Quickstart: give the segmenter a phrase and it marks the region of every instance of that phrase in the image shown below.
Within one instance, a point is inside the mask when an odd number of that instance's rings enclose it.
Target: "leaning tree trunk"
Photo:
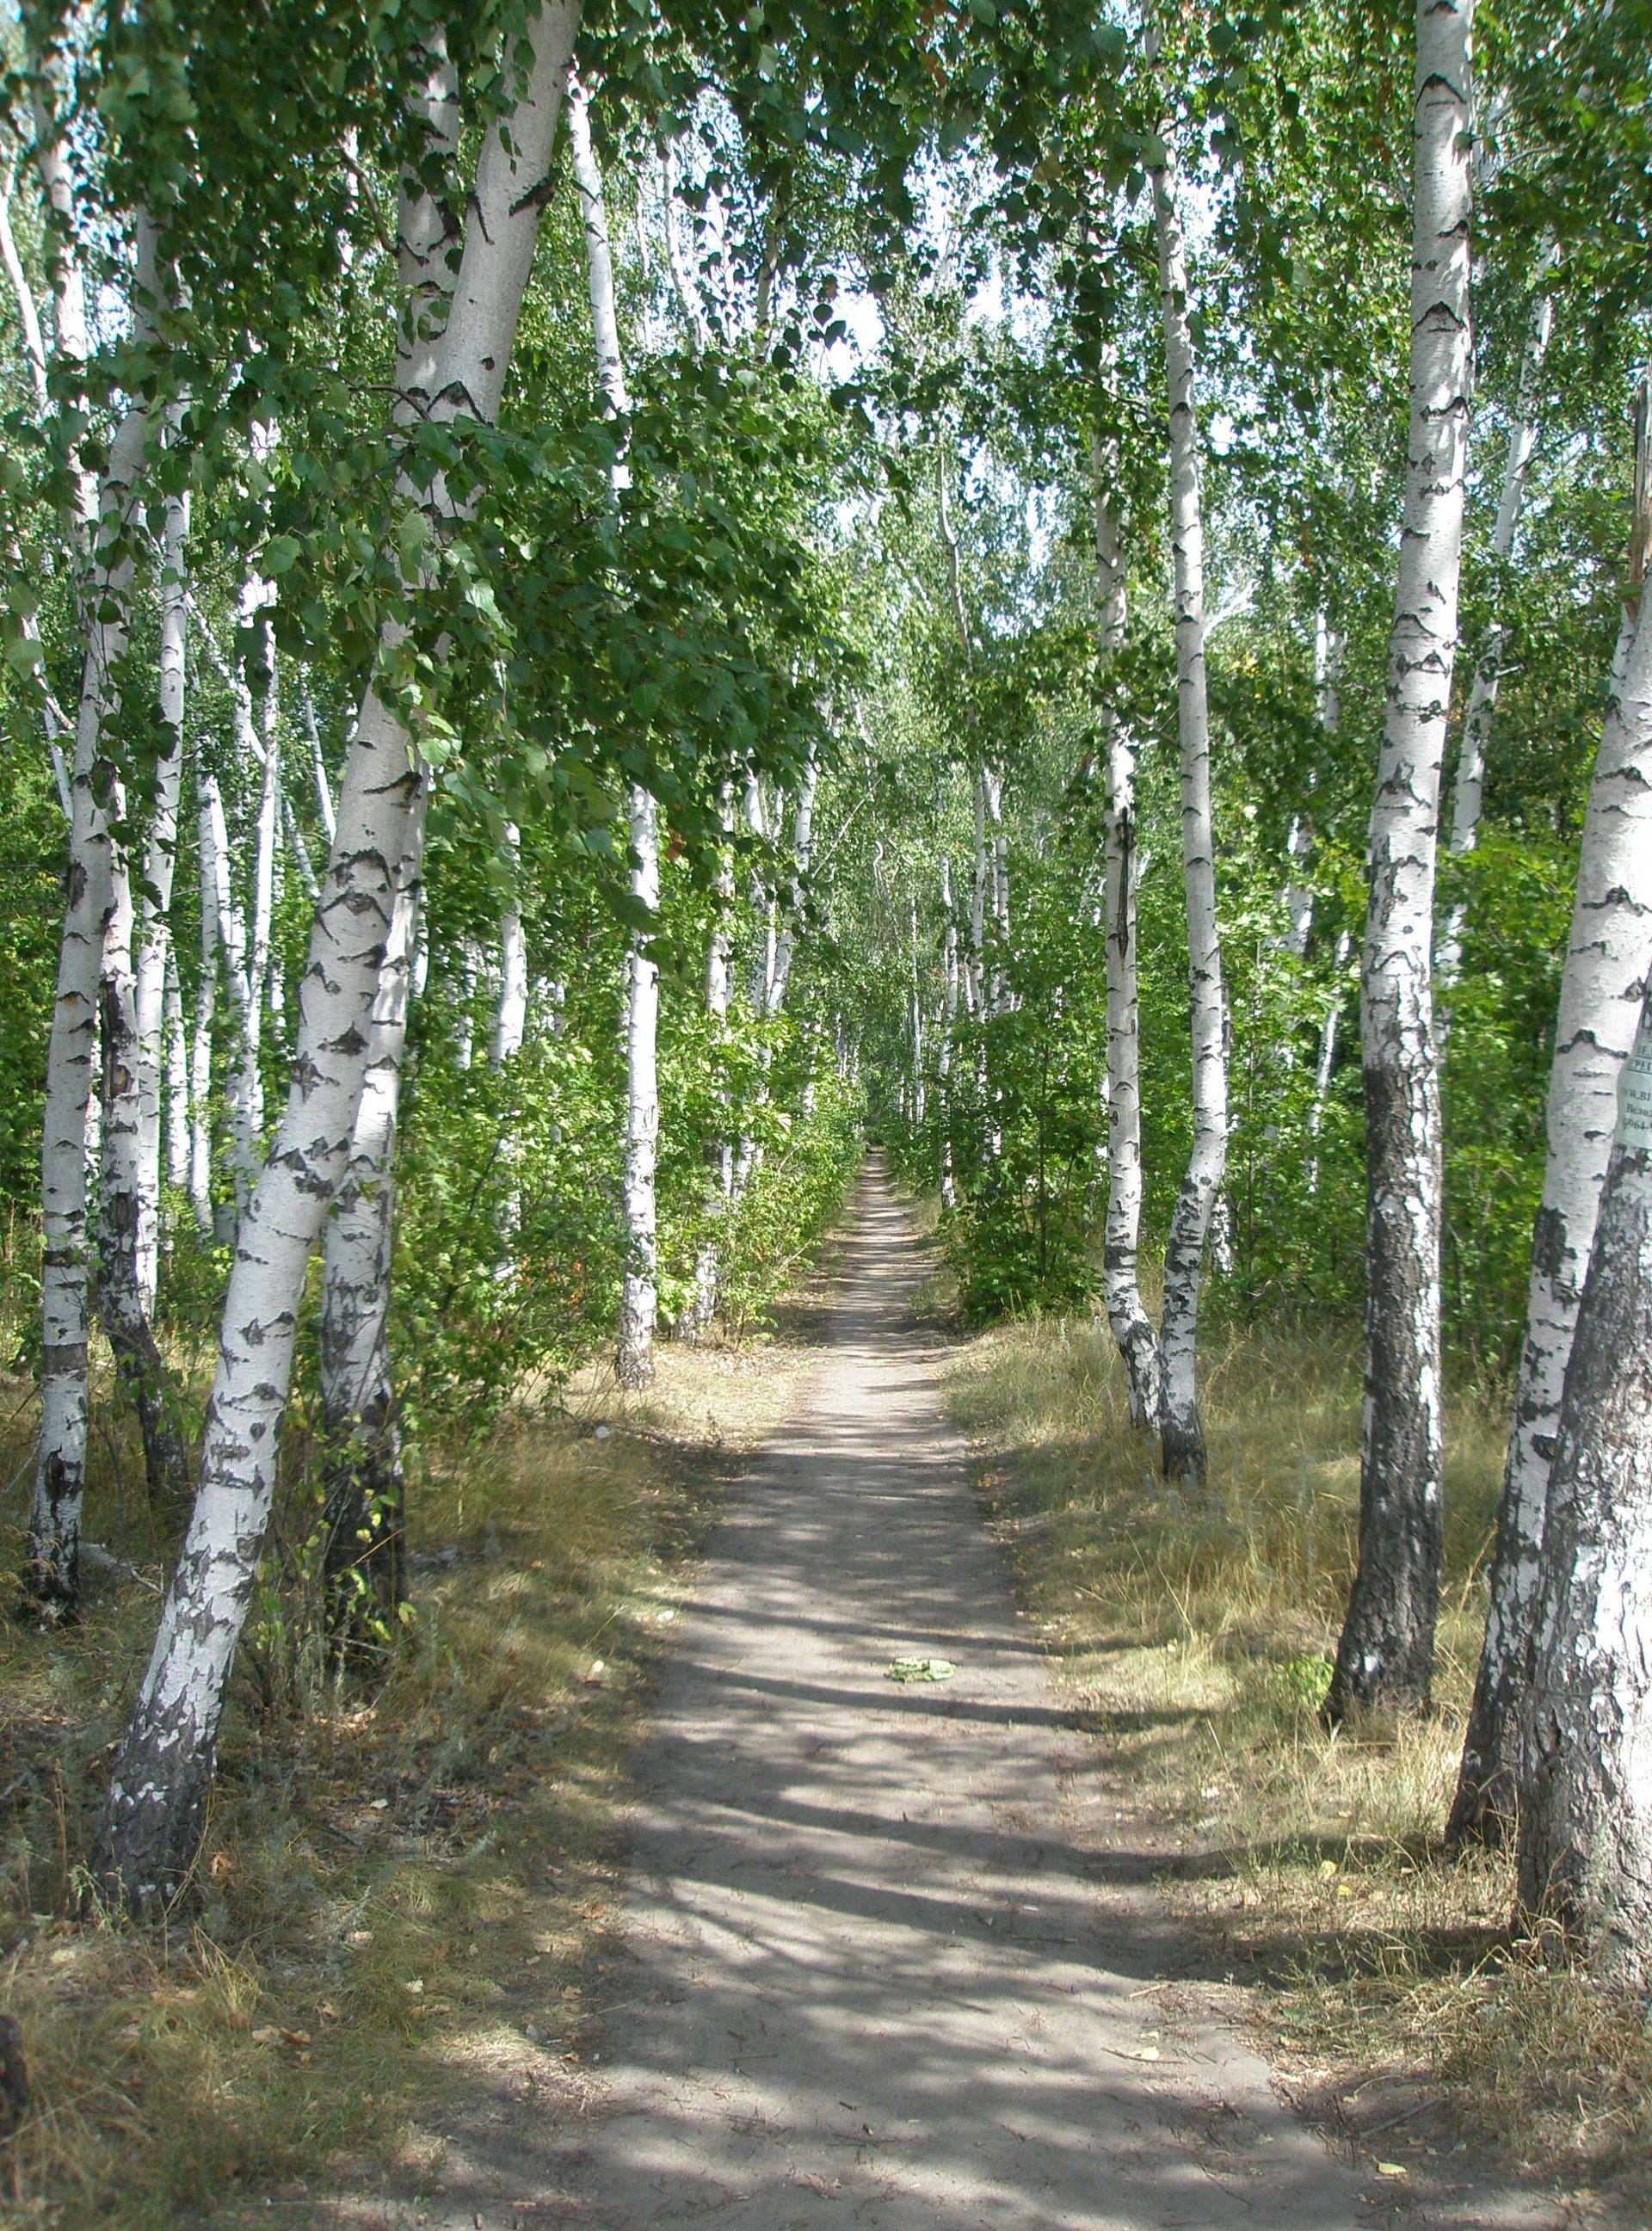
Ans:
[[[1530,1691],[1523,1704],[1518,1793],[1518,1899],[1525,1912],[1555,1916],[1581,1943],[1599,1978],[1642,1995],[1652,1982],[1652,992],[1642,1003],[1635,1048],[1620,1072],[1620,1116],[1603,1185],[1561,1404],[1536,1604]]]
[[[1616,1117],[1619,1073],[1629,1050],[1652,961],[1652,626],[1635,624],[1627,612],[1586,812],[1567,956],[1563,973],[1547,1109],[1547,1153],[1543,1194],[1535,1227],[1526,1326],[1492,1570],[1489,1613],[1460,1774],[1447,1832],[1448,1844],[1503,1840],[1513,1829],[1515,1793],[1514,1734],[1541,1572],[1545,1512],[1563,1390]]]
[[[324,1233],[320,1381],[324,1429],[324,1569],[330,1633],[344,1651],[380,1646],[404,1596],[405,1478],[388,1339],[394,1218],[394,1162],[402,1071],[421,896],[421,864],[428,785],[422,784],[407,823],[373,1013],[366,1069],[346,1170]]]
[[[165,1904],[184,1879],[198,1841],[230,1671],[254,1584],[275,1485],[276,1455],[309,1253],[347,1162],[371,1043],[371,1025],[411,810],[419,791],[413,738],[373,676],[364,693],[337,805],[337,828],[301,987],[295,1074],[275,1142],[248,1207],[229,1278],[193,1516],[162,1611],[159,1633],[94,1833],[92,1875],[117,1902],[145,1910]],[[543,7],[523,33],[528,61],[522,99],[481,138],[460,253],[450,257],[430,197],[413,186],[405,194],[400,258],[403,313],[396,370],[398,420],[496,421],[534,251],[578,6]],[[424,488],[398,482],[398,505],[423,508],[438,544],[460,514],[444,480]],[[392,621],[381,639],[381,656],[391,662],[404,637]]]
[[[1139,1230],[1143,1196],[1137,979],[1137,859],[1135,795],[1136,743],[1125,722],[1110,702],[1103,716],[1105,794],[1104,831],[1108,1194],[1105,1229],[1104,1289],[1109,1321],[1124,1364],[1132,1423],[1144,1428],[1158,1421],[1161,1365],[1157,1337],[1140,1296],[1138,1271]],[[1111,663],[1125,642],[1128,621],[1126,574],[1111,495],[1118,478],[1117,449],[1094,436],[1092,449],[1098,602],[1098,642],[1105,663]]]
[[[139,398],[131,402],[110,445],[81,585],[85,640],[72,772],[68,894],[49,1041],[42,1154],[42,1230],[40,1426],[23,1577],[24,1597],[33,1616],[56,1624],[76,1611],[87,1429],[88,1240],[87,1192],[87,1116],[105,941],[114,907],[113,840],[101,803],[109,772],[104,734],[119,711],[119,673],[126,651],[133,570],[131,538],[153,405]],[[138,317],[144,318],[157,286],[151,228],[140,216],[138,234]]]
[[[1160,131],[1168,159],[1152,174],[1169,403],[1183,876],[1189,952],[1189,999],[1192,1039],[1194,1143],[1175,1209],[1165,1252],[1159,1419],[1162,1466],[1166,1478],[1203,1480],[1207,1458],[1196,1387],[1198,1306],[1204,1251],[1225,1168],[1228,1131],[1228,1029],[1216,911],[1208,711],[1205,669],[1202,539],[1193,356],[1178,177],[1168,117]]]
[[[1423,1705],[1430,1696],[1441,1542],[1441,1131],[1431,980],[1439,790],[1454,657],[1469,417],[1469,40],[1472,0],[1418,0],[1409,417],[1405,501],[1396,613],[1390,643],[1386,720],[1370,826],[1370,899],[1362,966],[1362,1032],[1367,1135],[1366,1345],[1358,1565],[1325,1710],[1331,1718]]]

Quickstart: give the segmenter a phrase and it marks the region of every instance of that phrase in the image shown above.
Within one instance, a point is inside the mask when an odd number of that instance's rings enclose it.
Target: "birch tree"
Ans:
[[[1138,1249],[1143,1189],[1137,972],[1137,855],[1135,793],[1136,743],[1128,724],[1111,702],[1103,708],[1102,747],[1105,755],[1104,924],[1106,954],[1107,1049],[1106,1064],[1108,1189],[1105,1232],[1104,1283],[1108,1319],[1124,1364],[1132,1423],[1141,1428],[1158,1422],[1160,1348],[1138,1288]],[[1111,663],[1125,643],[1128,618],[1126,574],[1112,499],[1118,476],[1117,448],[1092,434],[1091,460],[1098,594],[1097,642],[1105,663]]]
[[[1523,1704],[1518,1791],[1518,1902],[1527,1913],[1554,1915],[1578,1941],[1599,1979],[1642,1995],[1652,1978],[1652,1782],[1645,1763],[1652,1749],[1652,1381],[1645,1367],[1652,1348],[1652,991],[1642,1003],[1635,1044],[1618,1077],[1620,1104],[1562,1392],[1537,1595],[1530,1691]]]
[[[92,1872],[115,1900],[145,1910],[165,1903],[182,1879],[198,1840],[230,1671],[252,1588],[275,1488],[276,1453],[308,1258],[347,1161],[371,1042],[371,1022],[406,842],[406,822],[420,791],[414,735],[385,682],[405,637],[397,620],[379,637],[380,664],[364,692],[336,804],[337,827],[301,989],[294,1079],[275,1142],[243,1219],[224,1308],[217,1368],[205,1421],[196,1506],[93,1840]],[[402,310],[395,372],[399,425],[489,424],[496,417],[534,249],[578,9],[559,4],[534,11],[505,60],[504,82],[515,99],[483,132],[457,252],[451,254],[434,199],[415,178],[404,186],[398,246]],[[441,472],[424,486],[404,481],[399,502],[427,520],[426,551],[450,534],[460,511]]]
[[[658,1311],[656,1174],[659,1118],[658,1053],[659,971],[651,945],[651,928],[632,928],[626,961],[625,1038],[627,1101],[623,1192],[627,1251],[620,1303],[616,1372],[622,1387],[645,1387],[654,1378],[652,1344]],[[589,297],[599,384],[607,410],[620,429],[620,448],[611,475],[611,492],[616,501],[630,478],[623,453],[630,406],[619,336],[610,242],[601,177],[591,135],[586,96],[577,75],[570,74],[568,91],[569,137],[585,238]],[[651,926],[660,902],[658,805],[644,783],[634,779],[628,787],[627,812],[631,857],[630,895],[643,922]]]
[[[152,426],[152,404],[139,392],[128,402],[113,434],[96,495],[88,496],[88,474],[75,462],[70,541],[85,552],[78,602],[84,623],[84,646],[71,778],[68,886],[49,1045],[42,1157],[42,1212],[41,1415],[23,1579],[25,1598],[34,1616],[50,1625],[73,1615],[77,1605],[87,1428],[88,1248],[87,1187],[87,1124],[106,944],[116,911],[116,850],[102,799],[111,775],[108,735],[120,708],[118,676],[126,647],[134,568],[135,515]],[[63,232],[55,281],[59,344],[77,370],[85,365],[84,290],[71,245],[72,195],[62,144],[42,106],[39,157],[49,199]],[[133,306],[135,337],[147,342],[159,288],[153,228],[143,211],[136,221]]]
[[[1168,393],[1183,881],[1189,948],[1189,988],[1192,1037],[1194,1144],[1167,1239],[1160,1352],[1160,1430],[1162,1465],[1166,1477],[1203,1479],[1206,1458],[1197,1389],[1198,1305],[1204,1252],[1225,1169],[1228,1131],[1227,1012],[1216,913],[1208,704],[1206,683],[1202,525],[1189,289],[1173,120],[1167,113],[1159,128],[1163,160],[1151,173]]]
[[[1501,1840],[1511,1830],[1515,1807],[1514,1734],[1543,1564],[1551,1463],[1557,1445],[1562,1396],[1616,1115],[1620,1071],[1629,1051],[1652,962],[1652,630],[1637,623],[1638,598],[1626,607],[1583,834],[1548,1096],[1544,1190],[1534,1231],[1526,1316],[1491,1575],[1488,1618],[1447,1840]]]
[[[344,1175],[324,1229],[320,1381],[325,1437],[324,1561],[330,1626],[339,1642],[357,1644],[373,1639],[373,1622],[393,1617],[404,1594],[405,1479],[388,1340],[395,1217],[395,1156],[402,1074],[419,916],[427,783],[422,783],[407,817],[392,907],[372,1012],[366,1067]]]
[[[188,491],[168,490],[165,498],[158,707],[167,744],[158,766],[140,901],[135,997],[139,1107],[135,1277],[145,1310],[153,1309],[159,1278],[166,986],[171,946],[168,927],[178,844],[178,807],[183,771],[187,619],[185,596],[189,507]],[[182,1113],[182,1095],[175,1089],[171,1099],[175,1113]]]
[[[1418,0],[1415,79],[1413,238],[1409,430],[1398,590],[1389,654],[1386,716],[1370,824],[1369,902],[1362,967],[1362,1040],[1367,1129],[1366,1341],[1358,1564],[1325,1708],[1333,1721],[1357,1710],[1390,1710],[1426,1704],[1430,1692],[1441,1542],[1441,1130],[1431,979],[1439,791],[1454,657],[1470,410],[1470,0]]]

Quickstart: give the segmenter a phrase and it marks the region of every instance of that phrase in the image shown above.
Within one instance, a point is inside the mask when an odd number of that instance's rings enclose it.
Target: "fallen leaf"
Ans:
[[[1377,2167],[1378,2174],[1385,2176],[1404,2178],[1409,2173],[1405,2165],[1387,2162],[1378,2162]]]

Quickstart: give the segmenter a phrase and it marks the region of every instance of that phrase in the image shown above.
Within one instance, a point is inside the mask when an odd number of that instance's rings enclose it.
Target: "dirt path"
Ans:
[[[1275,2101],[1263,2066],[1233,2034],[1171,2027],[1156,1992],[1152,1917],[1134,1948],[1100,1944],[1072,1784],[1085,1750],[1011,1607],[1001,1563],[979,1523],[960,1443],[943,1419],[936,1368],[909,1316],[923,1256],[876,1170],[863,1180],[828,1345],[805,1414],[736,1493],[667,1677],[644,1766],[625,1939],[591,2111],[553,2139],[565,2196],[533,2217],[630,2231],[707,2221],[724,2231],[807,2231],[827,2225],[1155,2231],[1267,2222],[1329,2231],[1365,2221],[1359,2181]],[[902,1652],[945,1656],[958,1670],[945,1685],[897,1687],[884,1669]]]

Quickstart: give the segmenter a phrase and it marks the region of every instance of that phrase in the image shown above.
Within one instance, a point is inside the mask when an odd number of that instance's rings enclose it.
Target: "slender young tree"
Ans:
[[[659,1118],[658,1050],[659,973],[648,929],[633,928],[627,954],[625,1027],[627,1096],[623,1197],[626,1236],[626,1258],[620,1304],[616,1370],[622,1386],[645,1387],[655,1376],[652,1345],[658,1310],[656,1181]],[[616,501],[628,482],[624,431],[631,410],[619,334],[609,234],[601,176],[591,133],[586,94],[576,74],[570,72],[568,87],[569,140],[585,236],[589,297],[599,384],[607,410],[622,428],[621,444],[610,477]],[[632,898],[651,924],[659,911],[660,871],[657,802],[642,782],[632,781],[627,794]]]
[[[1447,1841],[1502,1841],[1512,1830],[1515,1802],[1514,1736],[1532,1633],[1532,1608],[1541,1581],[1546,1506],[1564,1387],[1616,1118],[1620,1070],[1629,1053],[1652,964],[1652,631],[1626,606],[1609,703],[1589,796],[1558,1010],[1546,1117],[1547,1146],[1542,1199],[1534,1232],[1527,1309],[1491,1577],[1489,1613]]]
[[[722,836],[712,885],[713,917],[708,938],[704,993],[706,1012],[716,1043],[725,1031],[733,987],[731,912],[735,891],[729,843],[732,834],[732,786],[724,784],[719,794]],[[690,1330],[696,1338],[708,1331],[716,1311],[720,1264],[718,1227],[728,1214],[734,1183],[735,1147],[726,1112],[728,1095],[722,1091],[718,1103],[726,1113],[706,1148],[713,1174],[704,1209],[708,1228],[696,1252],[694,1297],[690,1313]]]
[[[395,1191],[395,1148],[421,896],[421,866],[428,784],[424,782],[407,818],[391,920],[372,1013],[367,1064],[345,1172],[324,1233],[322,1311],[319,1356],[325,1449],[324,1559],[331,1632],[346,1648],[375,1641],[374,1628],[394,1616],[404,1595],[405,1478],[389,1343]]]
[[[654,1376],[652,1346],[658,1308],[658,1275],[656,1183],[659,1109],[658,1062],[659,972],[648,935],[634,930],[628,947],[626,1006],[627,1110],[623,1190],[627,1251],[620,1305],[616,1371],[621,1386],[636,1388],[650,1385]],[[630,790],[631,892],[635,903],[652,920],[659,906],[659,850],[656,802],[645,786],[634,783]]]
[[[1600,1979],[1642,1995],[1652,1980],[1652,1782],[1645,1766],[1652,1743],[1652,1380],[1646,1365],[1652,1350],[1652,989],[1642,1005],[1635,1047],[1619,1070],[1620,1114],[1607,1167],[1562,1395],[1537,1595],[1530,1690],[1522,1704],[1517,1801],[1518,1900],[1525,1912],[1554,1915],[1580,1942]]]
[[[143,1186],[142,1136],[145,1092],[133,946],[135,912],[125,846],[116,841],[110,849],[111,903],[106,926],[100,995],[101,1074],[98,1252],[98,1292],[100,1318],[114,1356],[118,1382],[139,1413],[148,1492],[158,1509],[180,1509],[188,1497],[188,1458],[177,1394],[153,1334],[141,1286],[139,1247]],[[117,820],[125,817],[122,788],[118,780],[110,786],[109,804]]]
[[[178,805],[183,769],[187,618],[185,600],[186,552],[190,508],[187,491],[168,491],[165,501],[158,708],[168,743],[158,766],[146,856],[145,885],[139,902],[139,940],[135,993],[139,1105],[135,1276],[145,1310],[152,1310],[159,1284],[166,982],[171,947],[168,923],[178,844]],[[174,1094],[175,1111],[182,1112],[182,1094]]]
[[[1386,719],[1370,824],[1369,904],[1362,967],[1362,1037],[1367,1134],[1366,1342],[1358,1564],[1325,1707],[1329,1717],[1424,1705],[1430,1696],[1441,1545],[1441,1132],[1431,978],[1439,792],[1454,658],[1470,410],[1470,0],[1418,0],[1415,84],[1415,158],[1409,434],[1398,590],[1389,654]]]
[[[1106,960],[1106,1065],[1108,1191],[1105,1232],[1104,1287],[1109,1321],[1124,1364],[1132,1423],[1143,1429],[1158,1423],[1161,1368],[1158,1341],[1139,1290],[1138,1253],[1143,1190],[1137,964],[1137,854],[1135,791],[1137,745],[1127,723],[1111,703],[1105,703],[1102,728],[1105,789],[1104,830],[1104,916]],[[1097,434],[1092,436],[1093,521],[1098,584],[1098,643],[1105,663],[1111,663],[1125,643],[1128,620],[1126,573],[1111,495],[1118,481],[1117,448]]]
[[[954,1212],[958,1204],[953,1146],[952,1075],[959,996],[959,960],[957,924],[955,912],[949,856],[943,854],[940,863],[940,897],[943,925],[943,992],[937,1064],[941,1160],[940,1192],[943,1212]]]
[[[376,672],[362,696],[337,803],[337,828],[301,990],[294,1081],[273,1150],[244,1217],[224,1303],[217,1368],[205,1423],[195,1510],[162,1611],[159,1633],[93,1836],[92,1872],[114,1901],[145,1910],[165,1904],[184,1876],[198,1841],[230,1666],[245,1615],[273,1497],[276,1455],[308,1259],[347,1161],[371,1044],[371,1019],[406,844],[406,822],[420,792],[414,736]],[[496,417],[547,190],[554,137],[578,21],[577,5],[549,5],[532,13],[503,72],[515,101],[482,133],[457,253],[441,236],[424,238],[431,198],[415,178],[404,193],[401,313],[395,377],[399,424],[490,423]],[[445,478],[399,485],[400,504],[421,510],[438,542],[458,514]],[[392,663],[402,638],[395,624],[381,637],[380,656]]]
[[[1194,1141],[1167,1240],[1160,1349],[1159,1424],[1164,1476],[1202,1481],[1207,1461],[1197,1386],[1198,1309],[1203,1259],[1225,1169],[1228,1138],[1228,1020],[1216,909],[1208,705],[1206,678],[1202,524],[1188,277],[1172,117],[1166,113],[1158,133],[1165,159],[1151,174],[1169,404],[1171,529],[1177,663],[1182,839],[1192,1036]]]
[[[115,846],[103,801],[113,771],[108,739],[119,714],[119,676],[126,647],[134,568],[135,517],[152,427],[154,404],[139,391],[130,398],[110,443],[89,531],[86,521],[87,475],[76,466],[70,540],[82,555],[78,599],[85,630],[71,784],[68,887],[49,1042],[42,1156],[42,1217],[41,1418],[23,1579],[25,1599],[34,1616],[49,1625],[74,1615],[77,1604],[87,1429],[88,1245],[87,1187],[87,1116],[106,944],[116,910]],[[86,339],[82,282],[66,244],[55,277],[59,346],[83,365]],[[146,212],[135,226],[134,330],[146,338],[159,294],[154,234]],[[66,233],[72,218],[62,143],[42,113],[40,142],[42,177]]]

